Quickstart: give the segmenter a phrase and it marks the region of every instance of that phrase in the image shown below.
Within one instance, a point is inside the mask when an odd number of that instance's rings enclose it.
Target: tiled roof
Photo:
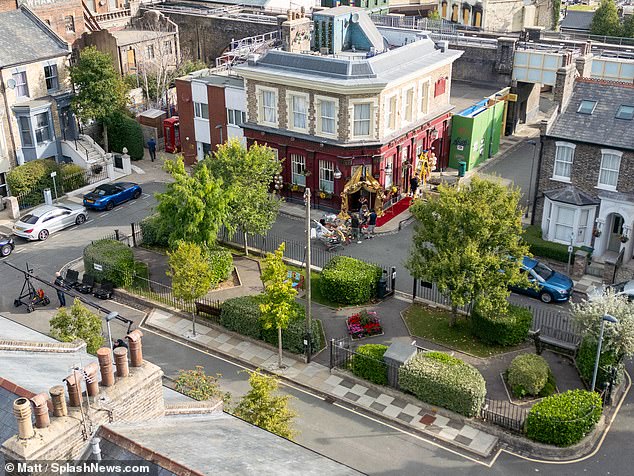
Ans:
[[[16,419],[13,414],[13,403],[19,396],[1,387],[0,388],[0,446],[8,439],[18,433],[18,428]],[[0,468],[4,468],[4,456],[2,452],[0,452]]]
[[[569,185],[563,188],[543,192],[551,201],[579,206],[598,205],[600,201],[573,186]]]
[[[580,11],[571,11],[573,10],[567,12],[567,14],[561,23],[560,28],[563,29],[590,30],[591,23],[594,16],[594,12]]]

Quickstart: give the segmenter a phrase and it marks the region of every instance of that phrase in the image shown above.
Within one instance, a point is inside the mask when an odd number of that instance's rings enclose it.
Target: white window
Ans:
[[[592,237],[591,232],[595,214],[595,207],[577,207],[552,201],[546,197],[544,204],[544,210],[542,220],[542,235],[544,239],[569,245],[572,238],[575,245],[590,245]]]
[[[209,118],[208,104],[204,103],[194,102],[194,117],[197,118],[208,120]]]
[[[241,127],[246,121],[246,114],[244,111],[229,109],[227,109],[227,120],[228,124],[239,126]]]
[[[26,72],[22,71],[13,73],[12,77],[15,82],[15,86],[16,96],[19,98],[29,97],[29,92]]]
[[[38,145],[42,144],[51,140],[51,136],[48,111],[35,115],[35,132],[36,140]]]
[[[573,161],[575,148],[574,144],[563,142],[556,142],[556,149],[553,175],[553,179],[565,181],[570,181]]]
[[[44,67],[44,72],[47,90],[48,91],[55,91],[59,88],[58,75],[57,65],[53,64],[52,65],[48,65]]]
[[[411,88],[405,92],[405,108],[404,113],[405,121],[412,122],[413,118],[414,89]]]
[[[305,96],[295,95],[290,95],[291,117],[291,128],[294,129],[307,130],[307,99]]]
[[[575,209],[559,205],[560,206],[553,207],[556,212],[555,215],[555,222],[554,239],[564,242],[569,243],[574,229]]]
[[[31,132],[31,126],[30,117],[26,116],[21,116],[17,119],[19,119],[20,130],[22,146],[25,147],[33,147],[33,138]]]
[[[392,130],[396,130],[397,101],[397,97],[393,96],[387,100],[387,129]]]
[[[319,160],[319,176],[320,182],[319,186],[320,190],[329,193],[334,193],[334,166],[333,162],[323,160]]]
[[[321,127],[321,132],[325,134],[336,134],[336,110],[335,101],[329,100],[321,100],[320,105]]]
[[[154,49],[154,45],[150,44],[151,45],[148,45],[146,50],[147,58],[150,59],[154,59],[155,57]]]
[[[590,211],[587,209],[582,209],[580,215],[579,223],[577,232],[577,236],[576,243],[585,243],[588,236],[587,232],[588,228],[588,220]]]
[[[371,123],[371,103],[359,103],[354,105],[353,110],[353,136],[358,137],[366,137],[370,135]]]
[[[276,125],[277,127],[277,92],[270,90],[261,90],[260,95],[261,106],[260,113],[260,121],[267,124]]]
[[[423,115],[428,114],[429,92],[429,79],[420,83],[420,95],[419,112]]]
[[[621,157],[622,153],[621,152],[603,149],[598,182],[598,187],[616,190],[618,180]]]
[[[551,214],[552,202],[546,198],[544,205],[543,219],[542,232],[543,239],[547,239],[548,237],[551,224]]]
[[[292,175],[292,183],[297,185],[304,186],[306,185],[306,178],[305,174],[306,170],[305,157],[301,155],[297,154],[290,154],[291,159]]]

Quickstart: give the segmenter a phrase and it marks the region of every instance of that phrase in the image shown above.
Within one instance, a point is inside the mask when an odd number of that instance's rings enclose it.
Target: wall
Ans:
[[[100,51],[110,55],[116,71],[120,74],[122,73],[122,69],[121,60],[126,58],[119,58],[119,51],[117,47],[115,38],[106,30],[102,30],[97,32],[87,33],[83,35],[82,40],[85,46],[93,46]]]
[[[82,0],[26,0],[25,2],[34,13],[43,21],[49,24],[52,30],[75,48],[81,48],[79,40],[86,31],[83,12]],[[67,32],[65,16],[73,16],[75,32]]]
[[[503,32],[512,32],[521,31],[524,26],[524,0],[487,0],[484,4],[483,23],[483,27],[487,29]]]
[[[196,159],[196,148],[193,109],[192,93],[191,88],[191,81],[180,79],[176,79],[176,89],[178,101],[179,124],[180,128],[181,145],[181,149],[185,162],[190,165],[194,163]]]
[[[454,79],[468,81],[476,83],[482,83],[500,85],[508,85],[510,82],[510,74],[499,74],[496,69],[497,64],[496,62],[497,48],[491,47],[453,45],[449,44],[451,49],[460,50],[466,52],[454,62],[452,75]]]
[[[242,89],[226,86],[224,90],[224,104],[226,105],[226,109],[230,109],[244,111],[246,112],[247,106],[246,91],[243,87]],[[226,123],[226,134],[225,138],[235,138],[245,145],[246,145],[246,141],[242,127]]]

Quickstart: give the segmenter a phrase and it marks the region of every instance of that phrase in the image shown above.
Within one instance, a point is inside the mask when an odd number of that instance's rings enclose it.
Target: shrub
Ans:
[[[580,441],[585,435],[589,433],[600,419],[602,412],[602,402],[598,393],[581,390],[570,390],[564,393],[553,395],[544,399],[533,406],[527,417],[526,424],[526,433],[529,438],[538,442],[560,446],[570,446]]]
[[[353,357],[350,363],[350,369],[354,375],[379,385],[387,385],[387,365],[383,362],[383,357],[388,348],[386,345],[376,344],[367,344],[357,348],[356,353]]]
[[[350,257],[340,256],[335,256],[325,266],[320,275],[319,284],[321,294],[334,302],[346,304],[361,304],[369,301],[376,296],[377,283],[382,273],[381,268]]]
[[[540,225],[532,225],[525,228],[523,239],[526,244],[528,244],[530,252],[534,255],[540,257],[551,259],[562,262],[567,263],[569,254],[567,245],[547,241],[542,238],[542,233]],[[573,251],[572,260],[574,261],[575,256]],[[574,251],[575,251],[580,248],[575,248]]]
[[[488,316],[481,313],[476,309],[473,310],[471,318],[471,327],[472,333],[482,341],[486,343],[494,345],[511,346],[522,342],[527,338],[532,320],[532,314],[530,310],[509,304],[506,316]]]
[[[594,365],[596,357],[597,343],[593,337],[586,337],[582,342],[576,357],[576,364],[581,377],[589,384],[591,382],[594,370]],[[610,372],[612,367],[617,366],[618,370],[618,378],[622,377],[622,370],[623,366],[615,353],[602,348],[597,375],[596,384],[597,388],[604,388],[604,383],[610,380]]]
[[[217,287],[219,283],[228,279],[231,275],[233,268],[233,257],[230,251],[219,247],[208,250],[208,259],[212,274],[212,281],[211,285],[212,289]]]
[[[166,248],[168,247],[168,238],[169,234],[164,230],[161,224],[160,217],[156,214],[151,216],[147,217],[140,222],[140,226],[143,238],[143,242],[145,245]]]
[[[87,181],[85,177],[85,169],[76,164],[66,164],[61,167],[60,174],[61,188],[64,194],[77,189],[78,189],[87,185]]]
[[[412,393],[421,400],[433,405],[437,405],[469,417],[475,416],[481,411],[486,393],[486,383],[479,371],[474,367],[456,358],[440,352],[418,353],[412,360],[411,360],[399,369],[399,383],[402,390]]]
[[[124,147],[128,148],[128,153],[132,160],[141,160],[144,156],[144,139],[141,125],[134,119],[121,112],[115,112],[107,121],[109,145],[111,151],[122,153]]]
[[[44,202],[42,190],[46,188],[53,190],[53,180],[50,176],[51,172],[59,172],[59,166],[54,160],[48,159],[40,159],[27,162],[24,164],[13,168],[7,175],[7,182],[10,190],[13,195],[20,195],[32,192],[32,197],[25,198],[30,205],[36,205]]]
[[[537,396],[542,390],[548,381],[550,367],[543,357],[533,354],[521,354],[514,358],[507,371],[507,381],[514,395],[521,398],[527,395]]]
[[[284,349],[297,354],[302,354],[305,352],[304,343],[304,339],[306,335],[306,329],[305,325],[304,314],[302,313],[300,318],[290,321],[288,327],[282,331],[282,344]],[[311,331],[312,339],[312,353],[319,351],[323,346],[320,328],[318,320],[313,319],[311,322],[312,333]],[[262,328],[262,340],[272,345],[277,346],[277,328],[273,328],[266,330]]]
[[[98,282],[108,281],[112,282],[115,286],[123,286],[131,284],[135,264],[132,250],[129,247],[118,241],[105,239],[93,242],[84,249],[83,255],[85,272],[94,277]],[[94,264],[96,263],[102,267],[101,271],[95,269]]]

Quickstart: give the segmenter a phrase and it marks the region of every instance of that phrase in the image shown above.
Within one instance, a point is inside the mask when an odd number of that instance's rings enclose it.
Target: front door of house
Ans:
[[[610,228],[610,234],[608,240],[608,245],[607,249],[610,251],[619,252],[621,247],[621,236],[623,233],[623,217],[617,214],[614,214],[612,220],[612,225]]]

